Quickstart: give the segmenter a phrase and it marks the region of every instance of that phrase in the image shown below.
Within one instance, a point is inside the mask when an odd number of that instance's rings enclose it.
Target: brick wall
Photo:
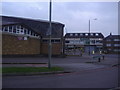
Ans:
[[[27,40],[20,40],[19,41],[18,36],[13,35],[3,34],[2,37],[2,55],[29,55],[40,54],[40,39],[34,38],[30,38],[32,37],[27,38]]]
[[[60,55],[61,54],[62,44],[60,43],[52,43],[52,55]],[[42,54],[45,55],[43,54],[47,55],[48,53],[48,43],[42,43],[41,48],[41,54]]]

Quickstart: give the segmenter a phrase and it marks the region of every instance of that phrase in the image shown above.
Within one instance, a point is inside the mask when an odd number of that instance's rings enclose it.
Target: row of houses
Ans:
[[[111,34],[106,37],[104,37],[102,33],[67,33],[65,36],[65,50],[67,51],[68,49],[68,52],[71,48],[71,50],[74,49],[74,50],[78,49],[82,49],[84,52],[89,53],[96,53],[94,52],[99,53],[120,53],[120,35],[113,35],[110,33]]]
[[[5,16],[0,16],[2,22],[0,26],[0,32],[2,36],[2,55],[48,55],[48,51],[49,35],[49,21],[24,18],[15,17]],[[118,35],[114,35],[110,34],[108,37],[104,37],[102,33],[66,33],[65,37],[64,34],[64,24],[57,22],[52,22],[52,33],[51,37],[52,47],[52,55],[62,55],[66,54],[66,50],[73,49],[81,49],[85,52],[91,51],[90,52],[90,53],[94,51],[95,52],[104,51],[108,53],[119,53],[120,51],[120,45],[119,40],[120,42],[120,36]]]

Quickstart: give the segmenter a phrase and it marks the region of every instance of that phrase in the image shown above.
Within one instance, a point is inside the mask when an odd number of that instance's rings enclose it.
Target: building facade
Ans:
[[[113,35],[111,34],[107,36],[104,40],[104,49],[106,53],[114,53],[118,54],[119,53],[120,55],[120,35]]]
[[[13,54],[22,55],[20,54],[27,55],[31,55],[35,54],[42,55],[48,55],[48,51],[49,29],[49,21],[39,20],[25,18],[11,17],[5,16],[1,16],[2,20],[2,25],[0,25],[1,26],[0,33],[2,33],[2,55],[15,55]],[[59,55],[64,54],[63,49],[63,32],[64,24],[63,24],[56,22],[52,22],[52,39],[51,37],[52,45],[52,55]]]
[[[66,49],[73,48],[77,48],[75,49],[80,48],[85,52],[88,53],[90,52],[91,54],[94,50],[94,52],[98,52],[98,51],[102,50],[103,44],[103,40],[104,36],[100,33],[67,33],[65,36],[65,47]]]

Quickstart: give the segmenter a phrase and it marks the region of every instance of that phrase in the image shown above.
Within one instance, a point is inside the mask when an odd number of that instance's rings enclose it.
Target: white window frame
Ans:
[[[72,32],[71,34],[70,32],[70,36],[73,36]]]
[[[119,47],[118,46],[120,47],[120,44],[114,44],[115,47]]]
[[[97,36],[99,36],[99,33],[94,34]]]
[[[88,36],[88,33],[86,33],[85,36]]]
[[[112,45],[110,44],[106,44],[107,47],[110,47]]]
[[[120,41],[120,39],[116,38],[116,39],[113,40],[115,41]]]
[[[75,36],[78,36],[77,32],[76,34],[75,32]]]

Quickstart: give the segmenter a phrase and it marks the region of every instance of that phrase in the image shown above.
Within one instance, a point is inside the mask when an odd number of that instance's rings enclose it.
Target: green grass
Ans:
[[[23,72],[21,73],[32,72],[46,72],[59,71],[63,71],[63,68],[59,67],[51,67],[50,69],[47,67],[3,67],[2,69],[2,73],[19,73]]]

